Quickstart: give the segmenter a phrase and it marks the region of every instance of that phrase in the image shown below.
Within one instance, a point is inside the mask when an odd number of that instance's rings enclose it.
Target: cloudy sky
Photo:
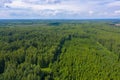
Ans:
[[[86,19],[103,18],[120,18],[120,0],[0,0],[0,19]]]

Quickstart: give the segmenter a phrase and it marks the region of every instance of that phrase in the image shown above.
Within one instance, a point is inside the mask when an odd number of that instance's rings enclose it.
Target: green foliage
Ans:
[[[12,21],[4,22],[0,22],[0,80],[119,80],[120,78],[120,45],[120,27],[115,26],[109,24],[113,24],[112,21],[79,21],[43,21],[25,20],[17,21]]]

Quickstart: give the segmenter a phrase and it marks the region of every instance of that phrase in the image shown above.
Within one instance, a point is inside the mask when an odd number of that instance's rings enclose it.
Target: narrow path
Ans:
[[[64,43],[67,41],[71,40],[72,36],[71,35],[67,35],[69,36],[62,38],[54,54],[54,59],[53,57],[52,63],[53,63],[57,60],[58,60],[60,55],[62,51],[61,52],[63,45],[64,47]]]

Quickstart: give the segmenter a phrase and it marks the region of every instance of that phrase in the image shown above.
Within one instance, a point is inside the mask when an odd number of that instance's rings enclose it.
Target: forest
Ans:
[[[120,80],[120,26],[115,24],[120,24],[120,20],[104,20],[100,19],[102,20],[0,20],[0,80]]]

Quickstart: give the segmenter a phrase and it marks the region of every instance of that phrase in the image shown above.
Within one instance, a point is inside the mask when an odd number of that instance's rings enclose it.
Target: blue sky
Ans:
[[[120,18],[120,0],[0,0],[0,19],[88,19],[105,18]]]

